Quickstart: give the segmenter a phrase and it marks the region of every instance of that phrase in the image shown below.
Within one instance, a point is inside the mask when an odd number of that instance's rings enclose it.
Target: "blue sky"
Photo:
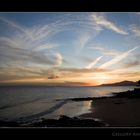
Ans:
[[[9,12],[5,13],[0,13],[0,84],[19,84],[23,83],[59,85],[60,84],[65,85],[70,82],[73,85],[95,85],[104,83],[115,82],[126,80],[136,81],[140,79],[140,64],[139,60],[140,54],[140,13],[124,12],[110,12],[108,13],[94,12],[34,12],[30,13],[14,12]]]

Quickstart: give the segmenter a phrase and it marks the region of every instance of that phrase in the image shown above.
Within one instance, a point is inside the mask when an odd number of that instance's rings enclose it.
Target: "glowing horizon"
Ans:
[[[125,80],[132,81],[136,81],[140,79],[140,18],[140,14],[127,12],[123,13],[119,13],[111,12],[107,13],[81,12],[74,13],[66,12],[62,12],[24,13],[16,12],[18,13],[0,13],[0,85],[11,84],[38,84],[70,86],[94,86],[102,84],[119,82]]]

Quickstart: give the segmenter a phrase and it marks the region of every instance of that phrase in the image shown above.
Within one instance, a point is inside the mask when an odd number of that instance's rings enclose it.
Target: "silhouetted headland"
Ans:
[[[120,82],[108,84],[104,84],[98,86],[138,86],[139,85],[138,82],[128,81],[122,81]]]

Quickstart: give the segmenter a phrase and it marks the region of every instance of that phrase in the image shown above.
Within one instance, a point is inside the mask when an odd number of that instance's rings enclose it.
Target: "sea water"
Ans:
[[[32,120],[41,118],[54,119],[59,118],[60,115],[66,115],[70,117],[71,117],[90,112],[91,101],[83,101],[77,102],[66,100],[69,98],[93,97],[112,96],[112,93],[116,92],[120,92],[130,90],[132,90],[136,87],[132,86],[126,86],[96,87],[58,87],[38,86],[0,86],[0,120],[5,120],[28,121],[32,121]]]

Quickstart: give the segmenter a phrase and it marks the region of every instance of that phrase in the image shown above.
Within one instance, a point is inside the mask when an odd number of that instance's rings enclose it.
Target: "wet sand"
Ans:
[[[99,119],[104,122],[108,124],[112,127],[140,127],[140,98],[136,98],[130,99],[132,98],[125,98],[114,97],[110,98],[105,98],[93,99],[91,106],[91,113],[80,115],[81,118],[95,118]]]

